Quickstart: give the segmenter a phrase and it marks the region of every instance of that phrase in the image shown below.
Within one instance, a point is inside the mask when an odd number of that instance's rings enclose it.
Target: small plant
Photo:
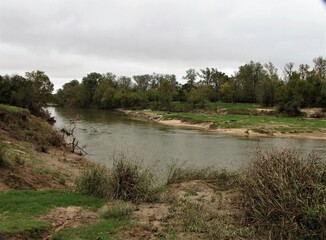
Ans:
[[[268,229],[271,233],[271,239],[325,239],[326,235],[326,209],[325,205],[326,193],[326,163],[317,156],[313,154],[309,155],[306,159],[302,159],[297,152],[291,149],[274,149],[264,152],[259,149],[246,172],[245,178],[244,193],[246,197],[247,221],[262,229]]]
[[[26,162],[24,157],[23,159],[21,156],[17,155],[14,157],[14,161],[15,165],[20,166],[24,166]]]
[[[101,165],[95,165],[90,168],[86,170],[77,178],[75,183],[76,185],[76,192],[82,194],[87,195],[91,195],[103,198],[109,197],[111,195],[112,189],[111,190],[110,176],[109,172],[107,168]]]
[[[156,196],[155,191],[153,186],[154,182],[153,176],[149,170],[150,169],[144,169],[141,163],[134,159],[128,159],[126,155],[122,153],[113,155],[113,167],[111,173],[111,182],[113,193],[113,198],[130,201],[147,200],[153,200]]]
[[[0,143],[0,168],[3,167],[10,167],[11,165],[7,152],[6,147],[5,145]]]
[[[189,201],[185,200],[180,200],[182,201],[177,202],[170,210],[176,214],[176,218],[179,223],[186,232],[193,232],[202,233],[207,231],[208,224],[207,223],[207,219],[205,219],[206,215],[204,210],[203,205],[197,203],[193,203]]]
[[[138,208],[135,205],[129,202],[117,201],[111,206],[109,208],[102,216],[106,219],[114,218],[123,219],[128,219],[133,211],[134,211]]]

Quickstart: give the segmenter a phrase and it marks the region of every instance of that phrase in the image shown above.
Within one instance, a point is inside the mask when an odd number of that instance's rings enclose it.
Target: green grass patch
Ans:
[[[211,114],[185,113],[163,113],[164,119],[180,119],[180,120],[192,123],[197,123],[208,122],[212,123],[212,127],[219,128],[244,128],[248,129],[253,128],[266,128],[270,130],[274,130],[284,132],[298,132],[321,131],[326,131],[326,121],[321,119],[292,118],[288,117],[265,116],[247,115],[233,115]]]
[[[103,204],[103,200],[99,198],[89,196],[85,196],[56,190],[48,190],[46,191],[13,191],[2,193],[0,193],[0,232],[14,232],[47,226],[46,222],[37,219],[37,217],[44,214],[50,210],[56,207],[79,206],[85,207],[94,210],[98,208]]]
[[[2,109],[9,112],[18,113],[23,111],[27,111],[29,110],[25,109],[19,107],[13,106],[2,104],[0,104],[0,109]]]
[[[259,105],[251,103],[226,103],[222,102],[218,101],[220,102],[210,102],[208,106],[210,107],[208,108],[224,108],[232,110],[253,110],[259,107]]]
[[[127,228],[131,226],[131,225],[130,221],[115,219],[116,218],[112,218],[107,220],[98,222],[87,226],[83,226],[75,228],[70,228],[56,234],[53,238],[53,240],[67,240],[65,239],[74,240],[94,239],[103,240],[108,240],[115,239],[112,235],[119,229],[123,228]]]
[[[20,146],[15,144],[11,144],[4,142],[0,142],[0,168],[9,168],[14,167],[20,165],[24,165],[28,157],[27,152],[26,154],[25,149]]]

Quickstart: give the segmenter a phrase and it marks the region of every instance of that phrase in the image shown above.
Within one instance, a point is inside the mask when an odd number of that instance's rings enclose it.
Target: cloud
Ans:
[[[122,75],[140,74],[139,70],[146,72],[166,72],[179,74],[179,79],[187,68],[217,67],[222,70],[236,70],[238,66],[251,60],[266,62],[270,61],[280,67],[290,60],[299,63],[310,63],[313,58],[325,54],[325,10],[322,6],[322,1],[290,0],[250,0],[246,1],[234,0],[186,0],[175,1],[169,0],[111,0],[107,1],[93,0],[68,1],[58,0],[35,0],[31,2],[20,0],[1,0],[0,5],[0,74],[42,69],[52,78],[61,80],[56,84],[62,85],[64,79],[79,78],[89,71],[106,72],[110,71]]]

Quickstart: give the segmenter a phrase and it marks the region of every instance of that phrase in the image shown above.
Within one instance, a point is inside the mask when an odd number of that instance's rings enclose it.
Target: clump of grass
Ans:
[[[145,168],[141,163],[141,162],[131,158],[128,159],[126,155],[122,153],[113,155],[113,166],[111,172],[111,184],[113,192],[113,198],[118,199],[129,201],[135,201],[144,200],[151,201],[156,197],[154,185],[154,177],[150,170]]]
[[[215,179],[215,174],[216,176],[217,171],[211,167],[203,168],[198,168],[187,166],[185,162],[181,164],[176,161],[175,161],[168,164],[167,169],[167,182],[166,180],[167,185],[177,183],[194,180],[210,180]]]
[[[185,164],[178,164],[178,162],[173,162],[167,166],[167,172],[167,182],[166,180],[167,185],[184,182],[186,181],[199,180],[208,181],[216,186],[220,190],[226,190],[236,186],[239,184],[239,174],[235,172],[228,172],[226,169],[220,170],[213,167],[202,168],[198,168],[190,167]]]
[[[122,220],[125,219],[125,220],[130,218],[131,213],[137,209],[136,205],[133,204],[129,202],[119,201],[117,201],[113,203],[106,212],[102,214],[102,217],[106,219],[109,219],[114,218]]]
[[[0,167],[6,167],[10,166],[10,163],[9,163],[5,147],[6,146],[0,143]]]
[[[104,166],[97,164],[99,165],[94,165],[90,168],[86,170],[76,179],[75,184],[76,188],[76,192],[82,194],[86,195],[90,195],[103,198],[106,198],[110,196],[112,191],[110,179],[110,174],[108,169]]]
[[[150,201],[156,200],[158,196],[156,189],[154,186],[154,177],[150,170],[144,168],[141,162],[127,157],[125,154],[121,153],[113,155],[113,166],[110,170],[104,166],[99,165],[95,165],[82,173],[80,177],[76,181],[76,191],[81,194],[92,195],[104,198],[110,198],[136,202],[141,200]]]
[[[324,239],[326,235],[326,163],[317,156],[313,154],[309,155],[306,159],[302,159],[296,150],[289,149],[273,149],[266,151],[258,150],[254,158],[247,169],[245,177],[244,194],[246,198],[247,220],[256,226],[261,229],[268,229],[272,239]]]
[[[182,229],[187,232],[191,232],[202,233],[206,232],[208,227],[207,216],[206,212],[205,212],[202,204],[196,203],[191,202],[186,200],[182,200],[177,202],[172,206],[170,210],[173,214],[176,220]]]

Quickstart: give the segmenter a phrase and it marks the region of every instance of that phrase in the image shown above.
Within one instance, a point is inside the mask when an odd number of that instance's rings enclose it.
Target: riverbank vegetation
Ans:
[[[249,128],[254,131],[275,131],[294,132],[325,131],[325,121],[323,109],[326,105],[326,59],[320,57],[313,60],[315,66],[301,65],[296,71],[292,62],[284,66],[284,79],[278,75],[277,70],[271,63],[263,64],[252,62],[242,65],[232,77],[214,68],[195,70],[190,68],[184,77],[186,84],[179,84],[173,74],[150,74],[133,76],[134,83],[130,77],[118,77],[111,73],[103,74],[91,73],[84,77],[81,83],[76,80],[67,83],[53,96],[53,85],[44,72],[34,71],[24,76],[0,76],[0,238],[19,239],[224,239],[324,239],[326,226],[326,167],[325,160],[313,155],[304,158],[291,149],[273,149],[257,152],[249,166],[237,172],[229,172],[215,168],[198,169],[177,164],[168,166],[166,176],[159,183],[153,171],[122,154],[114,156],[112,169],[97,165],[70,152],[61,134],[54,130],[46,120],[52,120],[43,107],[50,102],[69,107],[128,108],[139,109],[150,108],[164,118],[210,124],[210,128]],[[314,119],[305,119],[302,107],[319,107],[319,111],[313,113]],[[300,116],[300,118],[285,118],[284,116]],[[259,106],[270,107],[258,111]]]
[[[42,106],[49,102],[54,102],[61,106],[74,107],[127,108],[160,110],[178,112],[188,112],[194,109],[216,110],[221,102],[230,110],[233,103],[248,103],[255,104],[265,107],[276,107],[278,113],[291,116],[298,116],[303,115],[299,108],[310,107],[326,108],[326,58],[318,57],[313,60],[314,67],[302,63],[296,70],[293,63],[287,63],[283,69],[284,77],[280,76],[275,66],[271,63],[263,64],[252,61],[243,65],[230,77],[216,68],[192,69],[187,70],[183,78],[184,84],[179,83],[174,74],[150,74],[136,75],[131,78],[124,76],[119,77],[111,73],[102,74],[94,72],[84,77],[81,82],[73,80],[63,85],[54,96],[51,96],[53,85],[47,75],[41,71],[35,71],[28,73],[23,77],[18,75],[8,76],[0,76],[0,103],[29,108],[34,113],[39,113]],[[243,114],[251,114],[247,106],[243,110]],[[319,112],[315,117],[322,117],[323,113]],[[235,109],[238,113],[240,109]]]
[[[111,73],[102,74],[94,72],[82,78],[81,82],[74,80],[63,85],[56,94],[52,95],[53,85],[44,72],[38,71],[27,73],[25,77],[16,75],[10,76],[0,76],[0,103],[8,104],[27,108],[33,113],[48,119],[53,120],[42,107],[49,103],[54,103],[60,106],[69,107],[87,108],[91,107],[106,109],[126,108],[138,110],[147,109],[154,111],[161,111],[165,119],[173,118],[192,123],[209,123],[211,129],[220,129],[241,128],[258,133],[266,133],[271,136],[276,132],[285,134],[290,133],[325,132],[326,100],[326,59],[322,57],[313,58],[314,67],[310,67],[306,64],[301,64],[296,70],[293,63],[287,63],[283,69],[284,77],[280,76],[275,66],[271,63],[263,64],[252,61],[239,67],[233,75],[229,76],[215,68],[195,69],[188,69],[183,77],[184,84],[179,83],[174,74],[152,74],[136,75],[132,78],[124,76],[119,77]],[[304,118],[324,119],[320,121],[311,121]],[[292,119],[287,117],[297,117]]]
[[[94,106],[102,108],[115,108],[119,107],[130,108],[150,108],[154,110],[181,111],[188,111],[192,109],[212,106],[211,102],[221,101],[228,103],[255,103],[265,107],[273,107],[277,104],[279,113],[291,115],[300,115],[299,109],[303,107],[326,107],[326,59],[319,57],[313,60],[314,68],[302,63],[296,71],[293,63],[286,64],[284,68],[284,78],[282,79],[272,63],[263,64],[251,62],[239,67],[238,71],[234,75],[229,76],[215,68],[207,68],[198,70],[189,69],[183,78],[187,82],[183,84],[178,83],[175,74],[155,74],[135,75],[132,79],[124,76],[118,77],[111,73],[103,74],[91,73],[84,77],[80,83],[76,80],[67,83],[57,92],[57,104],[65,106],[85,107]],[[173,104],[173,102],[179,102],[184,104]]]
[[[326,131],[326,121],[313,119],[303,118],[278,117],[274,116],[241,115],[237,114],[232,115],[216,114],[190,113],[170,113],[162,112],[158,114],[161,114],[165,120],[172,119],[178,119],[185,122],[194,123],[210,123],[210,129],[219,128],[236,128],[249,129],[255,131],[260,132],[267,131],[265,132],[271,134],[274,132],[288,132],[292,133],[301,132],[317,132]]]
[[[0,235],[10,239],[142,239],[146,238],[163,239],[296,239],[321,239],[325,238],[326,214],[325,197],[326,189],[326,163],[315,154],[303,159],[298,153],[290,149],[281,149],[259,150],[248,167],[236,172],[230,172],[212,167],[200,169],[178,163],[168,165],[164,175],[158,178],[154,171],[124,154],[116,154],[112,156],[113,166],[109,168],[92,163],[69,152],[64,143],[57,145],[52,143],[53,131],[46,121],[30,114],[28,110],[5,105],[0,105],[0,133],[0,190],[5,192],[0,193]],[[46,148],[46,152],[37,147],[41,141]],[[43,138],[35,137],[37,130],[44,134]]]
[[[240,237],[246,239],[261,239],[259,237],[275,239],[321,239],[325,238],[326,214],[326,207],[325,203],[326,193],[326,163],[313,153],[304,160],[294,149],[277,149],[273,148],[265,151],[258,150],[248,167],[236,173],[218,170],[213,168],[197,169],[175,164],[169,166],[166,181],[155,191],[156,197],[149,199],[145,198],[141,199],[139,196],[146,196],[149,188],[137,188],[137,194],[119,195],[116,191],[123,190],[123,186],[131,189],[135,184],[135,178],[128,176],[135,176],[139,174],[143,166],[124,158],[119,161],[128,161],[123,164],[124,171],[118,171],[120,177],[116,179],[121,188],[112,189],[110,184],[106,184],[106,198],[128,200],[138,204],[145,201],[149,205],[154,202],[160,207],[169,209],[164,218],[158,219],[153,215],[154,221],[159,221],[161,225],[160,234],[166,237],[172,233],[177,240],[182,236],[193,236],[209,239],[236,239]],[[95,178],[110,179],[110,175],[117,175],[117,169],[113,168],[98,174]],[[89,176],[89,171],[85,171],[80,178],[88,177],[91,183],[93,177]],[[153,187],[152,177],[147,183],[149,187]],[[99,185],[88,186],[91,192]]]

